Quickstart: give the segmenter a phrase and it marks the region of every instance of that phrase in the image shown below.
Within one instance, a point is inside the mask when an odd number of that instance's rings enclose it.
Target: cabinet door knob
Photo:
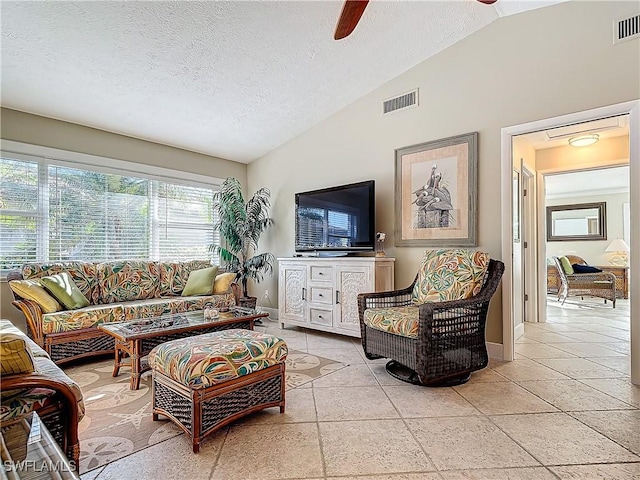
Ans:
[[[302,290],[302,300],[306,300],[306,288],[303,287]]]
[[[335,303],[338,304],[340,303],[339,295],[339,291],[336,290],[335,295]]]

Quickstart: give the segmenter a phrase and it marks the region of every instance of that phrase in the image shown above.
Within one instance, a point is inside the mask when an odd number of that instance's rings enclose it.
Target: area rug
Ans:
[[[64,371],[82,387],[86,410],[86,414],[79,426],[79,432],[81,449],[79,470],[81,474],[153,445],[182,433],[180,429],[168,420],[153,422],[151,418],[151,371],[142,376],[139,390],[133,391],[129,389],[129,371],[124,367],[117,378],[112,378],[113,360],[106,360],[69,368]],[[346,364],[306,353],[290,350],[287,360],[286,373],[286,388],[291,389],[343,368]]]

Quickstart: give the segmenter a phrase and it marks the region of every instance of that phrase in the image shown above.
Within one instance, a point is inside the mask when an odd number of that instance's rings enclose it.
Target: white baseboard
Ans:
[[[277,322],[278,318],[278,309],[276,308],[260,307],[260,309],[264,312],[269,314],[269,316],[268,320],[270,321]]]
[[[486,342],[487,351],[490,358],[501,360],[503,359],[503,344],[496,343],[490,342]]]
[[[524,326],[524,322],[514,327],[514,340],[516,340],[522,336],[525,332]]]

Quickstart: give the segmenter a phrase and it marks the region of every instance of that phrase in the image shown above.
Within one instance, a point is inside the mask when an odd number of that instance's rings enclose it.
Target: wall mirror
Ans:
[[[547,206],[546,211],[547,241],[606,240],[606,202],[600,202],[596,203],[588,203],[567,205]]]

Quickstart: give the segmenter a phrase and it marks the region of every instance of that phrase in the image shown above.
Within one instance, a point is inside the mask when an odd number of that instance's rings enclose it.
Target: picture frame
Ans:
[[[478,131],[428,142],[395,150],[395,246],[472,247],[477,245],[477,185]]]

